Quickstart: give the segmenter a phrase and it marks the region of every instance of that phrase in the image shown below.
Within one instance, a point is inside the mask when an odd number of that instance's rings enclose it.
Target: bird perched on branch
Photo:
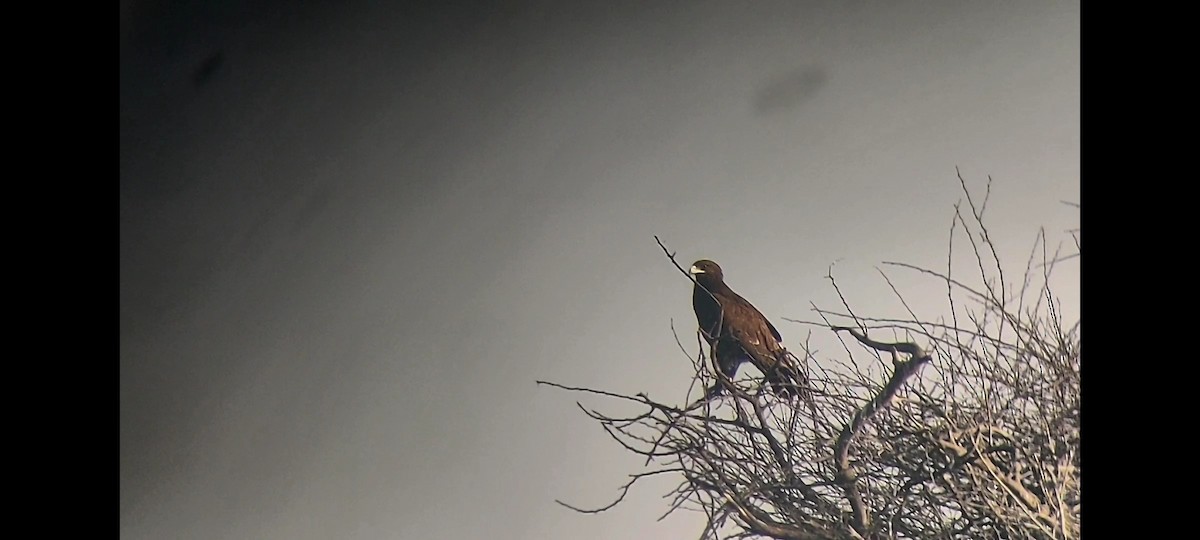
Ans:
[[[693,291],[693,306],[701,331],[711,348],[713,359],[721,374],[732,380],[741,364],[749,360],[763,373],[775,396],[791,398],[798,395],[806,389],[804,377],[788,362],[789,354],[781,344],[782,338],[774,326],[750,303],[731,289],[725,282],[721,266],[710,260],[698,260],[689,269],[696,282]],[[714,397],[722,391],[722,383],[718,382],[706,392],[706,398]]]

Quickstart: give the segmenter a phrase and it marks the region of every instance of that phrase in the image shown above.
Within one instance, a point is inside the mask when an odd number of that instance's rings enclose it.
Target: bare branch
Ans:
[[[884,266],[904,268],[944,286],[947,313],[931,321],[921,316],[886,272],[879,273],[904,310],[900,317],[870,316],[853,308],[829,268],[826,276],[841,305],[832,310],[811,305],[817,316],[811,321],[783,318],[812,329],[788,360],[803,370],[809,391],[805,406],[764,393],[761,372],[742,373],[734,380],[711,368],[711,347],[697,331],[695,355],[683,344],[672,320],[669,328],[693,375],[681,404],[657,401],[642,393],[631,395],[542,381],[536,382],[630,409],[621,414],[576,402],[587,419],[598,423],[621,450],[644,457],[644,470],[630,476],[609,504],[589,509],[556,502],[579,513],[599,513],[619,505],[639,479],[658,475],[681,480],[665,496],[663,518],[680,509],[704,516],[701,539],[766,537],[844,540],[933,538],[951,540],[989,538],[1078,540],[1080,531],[1079,390],[1079,322],[1064,322],[1053,271],[1057,263],[1079,257],[1077,229],[1070,231],[1076,253],[1065,254],[1047,242],[1045,230],[1040,229],[1019,280],[1010,283],[983,217],[992,193],[990,176],[981,201],[973,197],[959,173],[965,204],[955,205],[945,267],[936,271],[902,262],[884,262]],[[718,397],[693,399],[693,390],[714,379],[726,391]],[[655,240],[672,264],[695,285],[695,279],[656,236]],[[856,355],[873,355],[875,362],[858,362]],[[879,339],[880,332],[892,334],[891,342]]]

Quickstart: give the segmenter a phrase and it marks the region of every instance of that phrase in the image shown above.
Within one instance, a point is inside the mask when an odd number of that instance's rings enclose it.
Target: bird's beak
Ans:
[[[694,265],[690,268],[689,272],[694,275],[697,274],[701,274],[705,273],[704,271],[697,266]]]

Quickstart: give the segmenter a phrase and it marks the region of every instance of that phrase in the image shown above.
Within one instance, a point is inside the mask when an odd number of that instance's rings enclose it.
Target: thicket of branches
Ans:
[[[909,318],[875,318],[853,311],[830,274],[828,278],[843,304],[836,309],[814,308],[818,321],[793,321],[836,334],[844,347],[836,355],[815,356],[808,343],[793,347],[793,360],[810,382],[812,400],[788,403],[762,390],[760,377],[741,377],[726,395],[708,402],[692,400],[714,376],[704,347],[694,356],[680,343],[696,374],[685,406],[657,402],[644,394],[627,395],[542,381],[538,383],[633,404],[644,412],[621,418],[578,405],[627,451],[646,457],[647,470],[632,475],[611,505],[589,510],[559,503],[581,512],[600,512],[617,505],[640,478],[671,474],[681,481],[668,495],[667,515],[681,508],[704,512],[708,521],[699,538],[876,539],[1078,538],[1080,534],[1080,463],[1079,452],[1080,362],[1079,324],[1060,320],[1061,306],[1049,283],[1055,265],[1079,255],[1078,230],[1068,231],[1072,241],[1051,251],[1042,231],[1018,280],[1005,274],[983,219],[988,195],[975,201],[959,175],[965,198],[955,209],[946,268],[933,270],[902,263],[883,263],[894,271],[915,272],[944,285],[947,315],[936,322],[921,320],[908,308]],[[968,247],[970,266],[964,271],[953,253]],[[907,310],[909,303],[884,272],[884,278]]]

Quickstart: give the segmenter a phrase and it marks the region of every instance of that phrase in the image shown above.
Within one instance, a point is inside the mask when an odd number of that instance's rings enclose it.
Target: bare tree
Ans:
[[[813,308],[820,321],[792,321],[835,334],[844,348],[836,357],[816,358],[808,339],[792,358],[811,384],[806,402],[784,402],[762,391],[761,377],[723,382],[727,396],[680,407],[656,401],[644,394],[626,395],[541,381],[545,385],[631,403],[644,412],[621,418],[578,405],[627,451],[646,457],[647,471],[633,474],[610,505],[590,510],[558,502],[581,513],[602,512],[620,503],[637,480],[658,474],[678,477],[666,515],[682,508],[704,512],[708,522],[699,538],[869,539],[898,538],[978,539],[995,538],[1075,539],[1080,536],[1079,381],[1079,323],[1065,324],[1050,278],[1056,264],[1079,255],[1078,230],[1071,231],[1070,254],[1049,250],[1042,230],[1018,283],[1006,277],[983,219],[990,190],[977,205],[959,174],[965,200],[955,207],[946,269],[933,270],[902,263],[884,263],[889,268],[916,273],[945,285],[948,316],[936,322],[922,321],[908,308],[909,318],[872,318],[854,313],[831,274],[827,277],[843,303],[838,309]],[[698,354],[689,353],[676,334],[678,345],[691,362],[696,376],[688,395],[714,377],[700,338]],[[960,278],[953,251],[966,238],[971,270]],[[885,272],[880,273],[907,310],[909,304]],[[673,264],[675,255],[662,248]]]

